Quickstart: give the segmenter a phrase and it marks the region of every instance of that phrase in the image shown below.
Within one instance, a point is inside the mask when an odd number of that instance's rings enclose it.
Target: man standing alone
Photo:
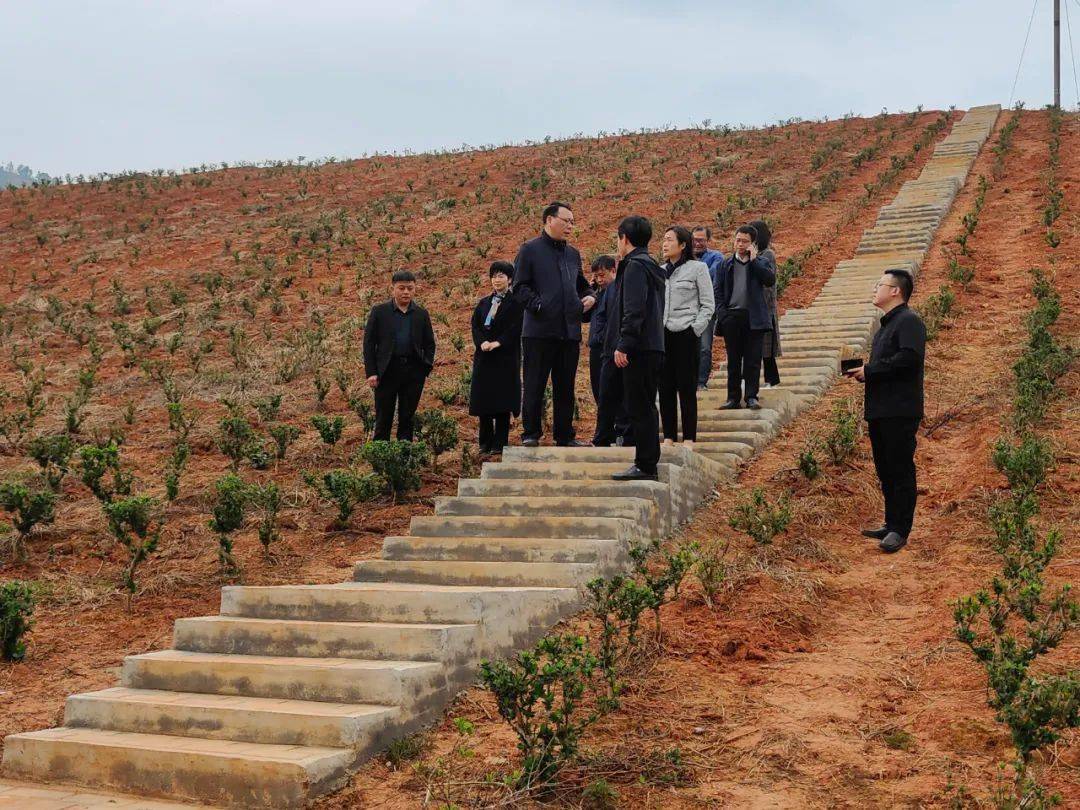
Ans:
[[[850,372],[850,376],[865,384],[865,413],[875,466],[885,503],[885,524],[880,528],[862,530],[864,536],[878,540],[882,551],[892,554],[905,546],[912,527],[917,499],[916,469],[914,459],[917,429],[924,414],[924,372],[926,329],[921,319],[907,304],[913,291],[911,274],[901,270],[887,270],[875,287],[873,304],[883,312],[880,329],[874,337],[869,358],[865,365]]]
[[[639,216],[628,216],[618,226],[618,262],[616,279],[608,291],[608,322],[605,339],[605,354],[611,354],[616,367],[621,370],[624,401],[633,433],[636,451],[634,464],[628,470],[611,476],[616,480],[656,480],[660,454],[659,423],[656,403],[660,374],[664,358],[664,329],[665,274],[646,249],[653,233],[649,219]]]
[[[734,252],[718,268],[714,294],[717,316],[717,332],[724,336],[727,359],[727,400],[721,409],[739,409],[744,395],[747,409],[760,409],[758,398],[760,372],[764,334],[771,326],[771,314],[767,306],[763,288],[774,286],[776,278],[775,270],[765,260],[758,257],[756,245],[757,233],[753,226],[743,225],[736,230],[734,238]]]
[[[573,423],[574,385],[579,360],[582,317],[596,302],[583,273],[580,253],[567,242],[574,224],[573,212],[566,203],[552,202],[543,211],[543,232],[522,245],[515,260],[515,295],[525,308],[522,336],[523,358],[523,399],[522,406],[523,446],[538,447],[542,431],[543,397],[549,377],[552,385],[553,429],[555,443],[560,446],[588,446],[575,440]]]

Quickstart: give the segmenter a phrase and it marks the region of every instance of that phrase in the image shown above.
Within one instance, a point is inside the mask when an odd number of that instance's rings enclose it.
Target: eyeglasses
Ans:
[[[572,226],[576,223],[573,217],[569,218],[565,218],[560,216],[556,216],[555,218],[559,219],[569,226]]]
[[[881,287],[890,287],[896,289],[900,288],[896,285],[878,282],[874,286],[875,291]]]

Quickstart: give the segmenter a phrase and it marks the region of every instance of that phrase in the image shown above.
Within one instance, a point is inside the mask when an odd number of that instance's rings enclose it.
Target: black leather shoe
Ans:
[[[756,398],[748,398],[746,402],[747,408],[753,410],[760,410],[761,406],[759,400]]]
[[[591,442],[580,441],[576,439],[566,443],[559,443],[556,445],[560,447],[581,448],[593,447]]]
[[[897,533],[890,531],[880,543],[879,547],[883,552],[890,553],[895,553],[904,547],[907,542],[907,538],[903,537]]]
[[[635,465],[631,465],[626,471],[612,475],[612,479],[618,481],[625,481],[648,480],[655,481],[659,479],[657,473],[647,473]]]
[[[539,440],[535,438],[527,438],[522,440],[522,447],[539,447]]]
[[[880,541],[884,540],[889,533],[890,529],[886,526],[882,526],[881,528],[875,529],[862,529],[860,533],[864,537]]]
[[[724,410],[731,410],[740,409],[741,405],[740,401],[734,400],[729,400],[722,404],[719,409]]]

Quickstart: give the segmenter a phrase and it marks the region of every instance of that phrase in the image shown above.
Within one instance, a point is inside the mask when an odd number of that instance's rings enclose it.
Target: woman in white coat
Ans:
[[[665,356],[659,387],[660,410],[664,440],[667,445],[678,440],[678,424],[681,420],[683,442],[689,446],[696,440],[697,418],[697,382],[701,335],[709,326],[715,307],[712,281],[706,264],[693,258],[692,232],[682,226],[672,226],[665,231],[662,244],[666,281],[664,315]]]

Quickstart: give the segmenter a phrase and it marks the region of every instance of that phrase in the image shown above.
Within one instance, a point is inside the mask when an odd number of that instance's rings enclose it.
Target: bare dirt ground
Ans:
[[[160,470],[169,448],[161,391],[137,367],[125,368],[107,323],[115,319],[109,279],[119,277],[133,302],[132,329],[149,316],[145,298],[162,303],[162,337],[175,331],[178,310],[191,310],[184,346],[173,361],[180,379],[198,382],[192,402],[204,414],[180,500],[172,506],[161,552],[147,563],[132,613],[114,584],[121,561],[86,490],[69,479],[56,525],[33,538],[29,565],[1,564],[0,577],[35,580],[43,593],[25,663],[0,666],[0,734],[55,724],[67,693],[109,686],[124,655],[168,645],[174,617],[216,612],[218,579],[205,490],[226,467],[212,440],[222,395],[234,392],[242,375],[228,353],[230,324],[242,324],[254,342],[249,371],[255,393],[283,392],[285,419],[306,431],[284,464],[252,480],[275,479],[291,492],[276,566],[262,562],[252,527],[237,543],[246,582],[340,581],[355,559],[376,554],[382,535],[404,531],[411,515],[430,511],[430,497],[451,490],[461,463],[449,458],[412,502],[360,507],[348,531],[326,531],[328,516],[296,482],[299,469],[341,464],[362,433],[351,417],[343,451],[322,449],[306,421],[315,410],[310,366],[289,384],[273,376],[287,344],[318,312],[330,327],[331,362],[357,378],[353,317],[383,296],[385,270],[400,263],[428,266],[422,298],[436,317],[441,359],[421,407],[435,406],[434,391],[455,384],[471,352],[451,345],[480,293],[473,279],[535,231],[538,207],[549,196],[572,196],[585,257],[609,249],[617,217],[634,209],[665,221],[746,220],[763,213],[776,222],[781,259],[820,244],[781,299],[782,308],[806,304],[902,180],[914,177],[931,150],[923,150],[877,195],[863,190],[911,147],[937,113],[869,120],[804,124],[757,132],[630,135],[439,157],[383,158],[311,169],[233,169],[172,179],[150,178],[34,196],[0,195],[0,295],[23,352],[47,366],[54,400],[69,391],[85,353],[47,317],[49,294],[70,303],[75,318],[95,278],[99,320],[86,316],[108,350],[87,427],[108,427],[130,399],[139,406],[124,449],[149,489],[160,493]],[[1058,333],[1076,335],[1078,124],[1073,116],[1063,126],[1061,246],[1049,250],[1041,223],[1048,138],[1045,113],[1024,113],[1002,177],[991,186],[974,243],[975,282],[958,296],[959,313],[931,346],[927,376],[928,424],[950,413],[947,423],[919,440],[921,502],[910,547],[885,558],[856,531],[879,518],[880,502],[865,440],[854,463],[804,484],[791,472],[808,436],[825,430],[833,404],[859,392],[841,385],[781,435],[743,473],[737,486],[793,487],[796,522],[770,555],[758,554],[726,527],[727,491],[700,513],[685,534],[704,543],[727,543],[731,573],[720,603],[708,607],[694,582],[664,614],[664,644],[634,674],[622,710],[602,720],[588,735],[586,763],[566,775],[558,803],[582,805],[581,788],[602,776],[626,807],[944,806],[948,779],[983,791],[1007,753],[1005,736],[985,705],[984,677],[952,637],[951,600],[984,582],[995,559],[985,546],[985,504],[1003,482],[988,461],[1010,399],[1011,367],[1023,338],[1022,316],[1031,306],[1029,266],[1054,267],[1065,306]],[[425,736],[422,756],[394,767],[374,760],[326,807],[480,806],[507,795],[479,784],[516,763],[512,738],[482,691],[463,694],[447,716],[470,719],[477,730],[463,737],[448,720]],[[1076,527],[1076,371],[1047,422],[1059,461],[1042,508],[1047,523]],[[946,280],[943,247],[955,236],[990,156],[983,152],[925,264],[915,304]],[[1063,744],[1045,765],[1046,780],[1071,801],[1080,801],[1077,752]],[[1077,545],[1068,533],[1054,576],[1076,581]],[[186,353],[205,336],[217,339],[202,374],[193,373]],[[835,190],[819,201],[810,195],[832,168],[842,172]],[[214,271],[235,283],[213,297],[200,280]],[[585,367],[579,378],[583,434],[591,419]],[[324,412],[349,413],[340,392],[331,390]],[[884,138],[879,154],[855,168],[853,156]],[[168,282],[188,294],[190,304],[170,304]],[[0,469],[24,468],[26,460],[9,451]],[[830,138],[843,141],[815,168],[816,157]],[[476,427],[456,404],[465,439]],[[1079,651],[1071,645],[1055,655],[1076,664]],[[159,342],[149,356],[169,359]],[[274,292],[258,297],[266,276]]]

